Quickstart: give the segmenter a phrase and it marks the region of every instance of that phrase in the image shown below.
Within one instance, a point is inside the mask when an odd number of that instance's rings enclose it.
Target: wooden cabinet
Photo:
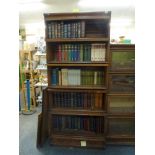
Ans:
[[[42,125],[44,124],[42,131],[42,144],[46,137],[50,139],[51,144],[55,145],[66,146],[91,147],[100,148],[104,148],[106,143],[105,132],[107,127],[106,124],[107,102],[108,79],[109,51],[110,29],[109,25],[111,17],[111,12],[91,12],[89,13],[58,13],[44,14],[46,30],[46,39],[47,61],[48,86],[44,91],[44,99],[42,115]]]
[[[134,144],[135,125],[135,117],[134,119],[135,111],[135,72],[134,74],[135,68],[134,69],[135,61],[134,63],[135,57],[135,46],[133,45],[116,44],[118,45],[111,44],[113,45],[110,45],[110,60],[111,64],[109,70],[109,88],[108,99],[108,103],[107,110],[108,108],[107,127],[107,143],[114,144]]]

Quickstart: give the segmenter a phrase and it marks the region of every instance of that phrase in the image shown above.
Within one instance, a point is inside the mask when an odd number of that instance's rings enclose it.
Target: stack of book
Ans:
[[[55,54],[54,55],[54,60],[52,61],[61,62],[77,62],[75,61],[84,62],[101,61],[105,61],[106,53],[106,51],[105,44],[59,44],[61,45],[57,45]]]
[[[51,83],[52,85],[67,86],[72,85],[76,86],[83,85],[83,86],[85,85],[92,86],[99,85],[103,86],[104,84],[104,72],[100,70],[93,70],[71,69],[64,68],[62,69],[56,68],[51,70]]]
[[[67,116],[55,115],[52,117],[53,121],[53,125],[54,131],[68,131],[70,132],[71,130],[76,131],[76,130],[83,131],[81,130],[87,131],[91,131],[95,133],[103,133],[104,131],[103,117],[97,117],[81,116]]]
[[[80,38],[85,37],[85,23],[84,21],[72,22],[56,21],[58,22],[52,22],[48,24],[47,25],[47,32],[48,38]]]
[[[52,96],[53,103],[52,101],[53,105],[52,106],[56,108],[72,108],[89,109],[100,109],[100,111],[103,107],[103,94],[101,93],[94,93],[78,92],[53,92],[53,98]]]

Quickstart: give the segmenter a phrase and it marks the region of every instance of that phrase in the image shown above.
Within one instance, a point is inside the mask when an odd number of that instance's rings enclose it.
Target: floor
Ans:
[[[34,114],[30,115],[22,115],[24,114],[19,115],[19,155],[133,155],[135,154],[135,150],[134,146],[109,146],[111,145],[106,146],[106,149],[88,149],[74,148],[56,147],[50,146],[47,142],[43,148],[39,149],[36,148],[36,144],[37,128],[37,121],[38,115],[41,111],[41,106],[40,106],[35,110],[37,110]]]

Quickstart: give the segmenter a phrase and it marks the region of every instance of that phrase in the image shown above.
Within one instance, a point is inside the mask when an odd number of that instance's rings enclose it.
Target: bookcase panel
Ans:
[[[135,77],[134,75],[124,74],[112,74],[108,77],[110,77],[110,81],[109,79],[110,85],[110,93],[134,93],[135,89]]]
[[[75,132],[77,134],[83,135],[87,134],[91,135],[100,134],[100,135],[104,134],[104,117],[90,116],[84,116],[64,115],[66,116],[60,115],[52,115],[52,122],[53,126],[52,127],[52,131],[55,133],[73,134],[74,136]]]
[[[81,67],[83,68],[76,67],[72,67],[62,68],[64,67],[59,68],[49,67],[49,79],[50,77],[49,83],[50,81],[49,86],[67,86],[76,87],[74,86],[89,87],[95,86],[100,87],[105,87],[106,85],[106,77],[105,79],[106,73],[106,69],[103,67]]]
[[[108,38],[108,31],[109,33],[108,28],[108,23],[103,20],[102,21],[100,20],[94,20],[96,21],[92,20],[87,20],[85,24],[85,36],[89,38],[89,37],[92,38],[98,38],[96,37],[100,38],[98,37]]]
[[[115,135],[124,136],[133,136],[135,133],[135,119],[132,117],[126,117],[128,118],[122,117],[109,117],[108,120],[108,135],[115,136]]]
[[[113,51],[112,54],[112,63],[111,70],[114,71],[124,71],[128,70],[129,72],[129,70],[134,71],[135,69],[135,52],[133,51]]]
[[[111,95],[113,96],[109,96],[108,99],[108,112],[111,113],[116,114],[123,113],[121,114],[130,113],[134,113],[135,111],[135,96],[133,95],[129,95],[123,96],[119,95],[115,96]]]
[[[81,62],[90,63],[91,61],[91,63],[95,62],[94,63],[98,62],[102,63],[106,61],[107,59],[107,44],[103,43],[90,43],[86,42],[88,43],[69,43],[53,44],[49,43],[48,42],[49,46],[47,51],[49,56],[48,59],[48,63],[77,63]]]
[[[69,90],[71,91],[49,91],[49,103],[51,108],[54,109],[52,108],[67,109],[74,109],[81,110],[79,109],[92,110],[101,110],[105,111],[105,92],[99,91],[88,91],[90,92],[84,91],[75,91]]]

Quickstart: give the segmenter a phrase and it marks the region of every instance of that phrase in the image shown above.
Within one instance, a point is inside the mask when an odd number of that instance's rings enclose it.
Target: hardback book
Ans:
[[[51,76],[52,80],[51,78],[52,85],[57,85],[58,81],[57,76],[57,69],[52,69],[52,75]]]
[[[85,21],[81,21],[81,38],[85,37]]]
[[[62,85],[67,86],[68,84],[68,69],[61,69],[62,81]]]

